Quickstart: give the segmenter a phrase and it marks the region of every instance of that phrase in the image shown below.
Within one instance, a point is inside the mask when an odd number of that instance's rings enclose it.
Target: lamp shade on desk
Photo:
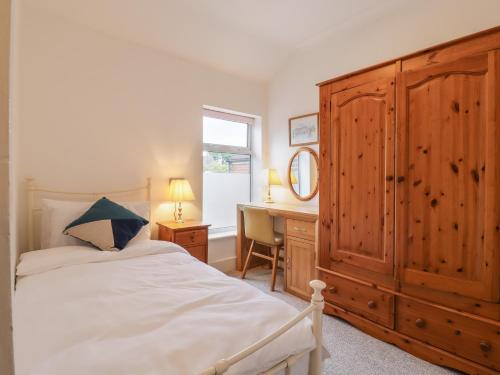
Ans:
[[[274,203],[271,196],[271,186],[278,186],[282,185],[282,183],[278,173],[275,169],[269,168],[271,169],[266,170],[267,179],[268,191],[267,197],[265,201],[265,203]]]

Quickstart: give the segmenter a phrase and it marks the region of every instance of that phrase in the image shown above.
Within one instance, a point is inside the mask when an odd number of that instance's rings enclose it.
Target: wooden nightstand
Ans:
[[[208,257],[208,228],[211,224],[205,224],[201,222],[193,221],[187,221],[183,223],[179,223],[172,221],[167,222],[161,222],[157,223],[159,230],[158,239],[175,243],[185,248],[191,255],[204,262],[207,263]]]

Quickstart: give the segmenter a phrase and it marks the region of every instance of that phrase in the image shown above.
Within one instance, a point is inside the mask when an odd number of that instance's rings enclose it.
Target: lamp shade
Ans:
[[[188,180],[184,179],[171,179],[169,185],[168,200],[176,202],[191,201],[195,200],[195,198],[192,190]]]
[[[277,173],[276,169],[268,169],[268,185],[282,185],[278,172]]]

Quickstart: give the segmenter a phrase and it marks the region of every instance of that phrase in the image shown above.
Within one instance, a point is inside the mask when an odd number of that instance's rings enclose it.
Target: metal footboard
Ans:
[[[322,371],[322,361],[321,357],[322,347],[322,318],[324,306],[324,299],[321,292],[326,286],[325,282],[318,280],[311,280],[310,285],[314,291],[311,297],[311,302],[309,306],[288,322],[272,333],[239,352],[227,358],[218,360],[214,365],[199,373],[199,375],[217,375],[224,374],[230,367],[254,353],[280,336],[289,330],[310,314],[312,314],[313,326],[313,332],[316,342],[314,349],[305,351],[291,356],[277,364],[270,369],[261,374],[272,375],[280,371],[290,367],[306,354],[310,354],[309,369],[309,375],[320,375]]]

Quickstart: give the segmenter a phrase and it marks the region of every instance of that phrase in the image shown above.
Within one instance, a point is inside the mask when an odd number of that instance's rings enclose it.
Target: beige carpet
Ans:
[[[458,373],[431,364],[409,354],[392,345],[386,343],[367,335],[339,319],[325,315],[323,328],[324,346],[332,356],[324,361],[324,374],[347,375],[366,375],[371,374],[398,375],[402,374],[435,375],[449,375]],[[245,280],[250,284],[265,292],[270,294],[294,306],[298,309],[303,309],[309,303],[282,291],[282,275],[278,274],[277,290],[271,293],[269,290],[270,270],[265,268],[258,268],[248,272]],[[230,276],[239,277],[239,274],[235,273]]]

